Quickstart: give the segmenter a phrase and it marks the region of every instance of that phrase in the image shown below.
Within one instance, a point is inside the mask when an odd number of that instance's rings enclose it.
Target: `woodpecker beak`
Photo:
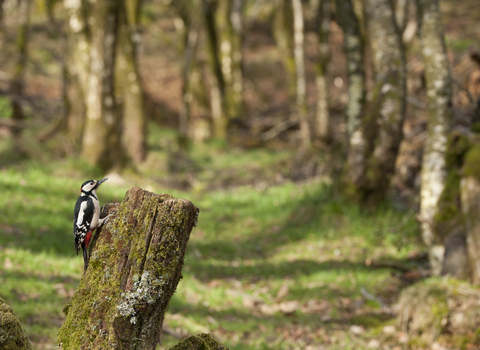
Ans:
[[[94,187],[97,188],[104,182],[109,178],[105,178],[103,179],[98,181],[96,186]]]

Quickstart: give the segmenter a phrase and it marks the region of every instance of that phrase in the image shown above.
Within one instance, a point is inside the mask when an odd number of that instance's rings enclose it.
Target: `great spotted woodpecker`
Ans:
[[[88,254],[87,249],[94,230],[99,227],[107,221],[110,215],[100,220],[100,204],[96,193],[99,186],[108,179],[106,178],[102,180],[90,180],[83,183],[81,187],[81,194],[76,202],[74,211],[73,232],[75,243],[75,248],[77,256],[81,246],[83,251],[84,265],[85,272],[88,265]]]

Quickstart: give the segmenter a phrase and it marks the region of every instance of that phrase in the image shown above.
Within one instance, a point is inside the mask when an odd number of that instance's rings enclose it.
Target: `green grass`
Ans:
[[[358,349],[360,344],[346,334],[351,324],[364,325],[367,337],[393,321],[385,316],[377,303],[365,299],[360,292],[362,288],[378,296],[387,295],[392,286],[397,287],[389,269],[368,267],[364,264],[367,258],[403,261],[412,250],[418,249],[418,223],[412,218],[407,219],[397,233],[391,230],[406,214],[383,205],[371,213],[339,197],[328,184],[319,180],[303,184],[274,180],[277,174],[287,175],[292,152],[261,149],[247,151],[214,145],[197,146],[184,161],[185,170],[169,175],[169,163],[176,151],[172,145],[175,134],[154,127],[149,143],[152,150],[145,164],[137,171],[128,171],[123,174],[125,183],[120,185],[108,180],[99,190],[100,202],[120,201],[129,188],[137,186],[157,192],[167,192],[177,197],[190,199],[201,210],[198,226],[193,230],[187,251],[182,279],[170,304],[165,326],[183,336],[208,331],[231,349],[291,349],[322,345],[329,349]],[[78,284],[82,271],[82,258],[74,254],[72,231],[73,207],[83,180],[105,176],[97,171],[68,159],[37,162],[28,160],[0,167],[0,295],[14,308],[36,349],[55,349],[56,334],[63,320],[62,309]],[[182,177],[189,173],[196,181],[188,191],[165,187],[170,178]],[[164,333],[161,349],[167,349],[178,342],[173,336]],[[294,306],[295,312],[284,312],[289,303]]]

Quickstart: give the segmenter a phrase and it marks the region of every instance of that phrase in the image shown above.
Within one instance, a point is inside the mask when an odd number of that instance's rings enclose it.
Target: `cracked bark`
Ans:
[[[66,319],[58,334],[58,341],[64,350],[71,349],[154,349],[160,339],[165,311],[180,279],[187,244],[192,228],[196,225],[198,210],[190,201],[174,198],[167,194],[155,194],[136,188],[128,191],[122,204],[107,204],[102,210],[102,217],[110,213],[114,213],[105,227],[91,241],[89,265],[74,296],[65,307]]]

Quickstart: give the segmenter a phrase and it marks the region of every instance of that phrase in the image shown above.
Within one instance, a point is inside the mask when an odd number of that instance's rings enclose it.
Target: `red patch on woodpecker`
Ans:
[[[90,240],[92,236],[92,231],[88,231],[84,241],[85,243],[85,248],[88,248],[88,245]]]

